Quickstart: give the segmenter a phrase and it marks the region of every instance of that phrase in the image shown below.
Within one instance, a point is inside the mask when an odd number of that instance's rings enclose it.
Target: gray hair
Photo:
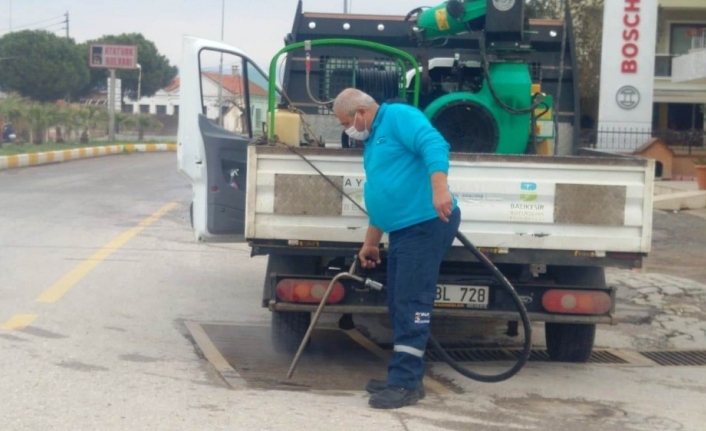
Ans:
[[[377,104],[371,96],[364,92],[354,88],[348,88],[344,90],[335,98],[333,106],[333,112],[340,112],[345,115],[354,115],[356,110],[359,108],[371,108],[376,106]]]

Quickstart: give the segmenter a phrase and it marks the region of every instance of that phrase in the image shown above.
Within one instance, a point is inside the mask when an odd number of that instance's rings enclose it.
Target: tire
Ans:
[[[547,322],[545,325],[545,336],[548,354],[552,361],[582,363],[587,362],[591,355],[594,345],[596,326],[595,324],[574,324]]]
[[[271,339],[273,348],[277,353],[295,354],[299,347],[311,322],[311,313],[307,312],[285,312],[273,311],[271,321]]]

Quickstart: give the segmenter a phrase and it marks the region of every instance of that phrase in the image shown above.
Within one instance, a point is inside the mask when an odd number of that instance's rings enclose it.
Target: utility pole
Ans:
[[[12,0],[9,0],[9,32],[12,32]]]
[[[218,102],[219,124],[222,128],[224,123],[223,114],[222,104],[223,82],[223,54],[221,53],[220,57],[219,80]],[[221,37],[221,41],[224,42],[224,22],[225,4],[225,0],[222,0],[222,16]]]
[[[68,10],[65,14],[65,21],[66,37],[68,40],[69,36],[69,13]]]
[[[115,142],[115,109],[116,99],[115,95],[116,87],[116,69],[110,69],[109,100],[109,140],[111,143]]]
[[[348,6],[348,0],[344,0],[344,14],[348,14],[349,11]]]

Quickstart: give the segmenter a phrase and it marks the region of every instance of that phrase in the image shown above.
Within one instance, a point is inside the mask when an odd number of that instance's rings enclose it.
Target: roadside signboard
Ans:
[[[89,66],[93,68],[118,69],[137,69],[138,47],[135,45],[119,45],[97,44],[92,44],[89,48]]]

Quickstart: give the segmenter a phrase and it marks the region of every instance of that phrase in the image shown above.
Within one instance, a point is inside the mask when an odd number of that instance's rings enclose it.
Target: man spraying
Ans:
[[[384,233],[389,233],[389,246],[387,270],[388,305],[394,336],[394,354],[388,366],[387,381],[370,380],[365,388],[371,395],[369,403],[373,408],[390,409],[414,404],[423,397],[424,354],[430,329],[430,321],[441,262],[453,242],[460,223],[460,211],[449,189],[447,179],[449,167],[449,144],[418,109],[404,104],[377,104],[371,96],[359,90],[350,88],[341,92],[334,101],[333,111],[350,138],[365,142],[364,167],[366,175],[364,198],[370,220],[364,244],[358,254],[363,268],[373,268],[381,263],[379,245]]]

